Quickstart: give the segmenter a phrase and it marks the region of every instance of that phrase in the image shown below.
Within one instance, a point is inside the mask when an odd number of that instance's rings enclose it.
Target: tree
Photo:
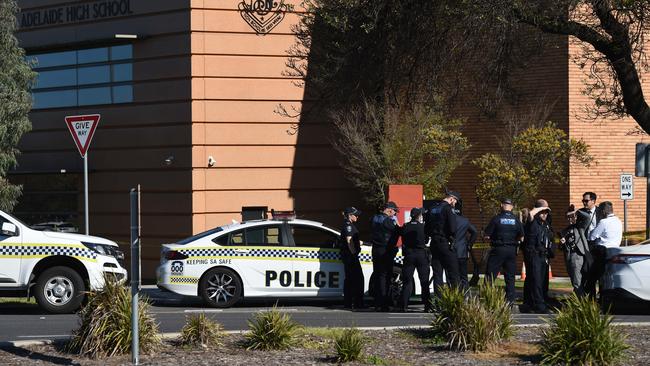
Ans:
[[[342,155],[344,162],[342,166],[352,183],[360,190],[366,203],[377,207],[386,202],[386,190],[389,184],[423,184],[425,196],[434,197],[442,193],[446,183],[454,169],[461,163],[469,148],[467,140],[460,132],[462,120],[448,119],[438,112],[428,107],[417,106],[412,109],[398,111],[387,109],[382,105],[366,99],[361,103],[334,114],[333,119],[337,134],[332,141],[333,146]]]
[[[15,0],[8,0],[0,2],[0,210],[10,210],[14,207],[21,192],[21,187],[10,183],[6,178],[7,171],[16,165],[19,152],[17,146],[21,137],[32,128],[28,118],[28,114],[31,108],[31,96],[30,89],[35,75],[26,61],[24,51],[18,46],[18,42],[14,35],[16,28],[16,15],[18,8]]]
[[[565,132],[557,127],[551,121],[541,126],[533,125],[512,136],[511,144],[499,154],[495,153],[487,153],[472,161],[481,171],[478,176],[477,195],[484,206],[496,211],[500,204],[500,200],[506,197],[513,199],[515,206],[523,207],[531,201],[544,185],[566,183],[568,166],[571,160],[583,165],[587,166],[593,162],[593,157],[589,154],[587,145],[582,141],[569,138]]]
[[[622,117],[627,114],[633,118],[646,133],[650,133],[650,109],[644,97],[639,71],[648,71],[648,66],[644,52],[645,44],[645,36],[649,29],[650,2],[646,0],[552,0],[546,1],[496,0],[474,1],[467,0],[458,3],[466,16],[484,20],[499,27],[503,24],[525,24],[546,33],[573,36],[584,44],[582,55],[577,61],[581,67],[589,67],[591,78],[585,90],[594,100],[593,115],[600,117]]]

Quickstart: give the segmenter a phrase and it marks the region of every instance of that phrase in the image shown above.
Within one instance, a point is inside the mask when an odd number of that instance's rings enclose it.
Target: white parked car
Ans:
[[[40,307],[51,313],[68,313],[78,309],[88,291],[102,288],[106,277],[119,281],[125,281],[127,273],[121,263],[124,257],[115,242],[99,237],[60,232],[40,231],[32,229],[14,217],[0,210],[0,297],[35,297]]]
[[[258,220],[221,226],[185,239],[173,244],[163,244],[161,255],[161,262],[157,270],[158,287],[182,295],[201,296],[209,306],[224,308],[232,306],[244,297],[343,297],[344,270],[337,244],[340,233],[318,222],[295,219],[282,220]],[[363,245],[360,256],[365,279],[365,290],[368,291],[372,268],[371,248]],[[399,252],[396,258],[393,279],[393,293],[397,296],[401,290],[400,278],[402,257]]]
[[[606,271],[603,277],[602,298],[605,305],[614,305],[634,301],[650,301],[650,241],[645,241],[639,244],[631,246],[615,248],[608,248],[607,253]]]

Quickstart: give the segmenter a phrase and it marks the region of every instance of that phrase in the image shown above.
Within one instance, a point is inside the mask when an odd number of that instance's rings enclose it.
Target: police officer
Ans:
[[[390,299],[390,286],[392,277],[394,257],[397,252],[396,244],[399,237],[399,224],[395,215],[399,211],[397,205],[391,201],[386,203],[382,212],[372,217],[371,226],[372,258],[373,264],[374,298],[376,311],[389,311]]]
[[[545,268],[548,259],[547,255],[553,239],[553,233],[548,221],[550,209],[541,203],[536,203],[536,207],[531,212],[533,219],[527,228],[524,246],[524,254],[527,267],[527,280],[524,286],[524,303],[520,309],[524,312],[529,312],[548,313],[548,308],[544,296],[544,286]]]
[[[359,238],[359,232],[354,224],[362,212],[354,207],[348,207],[343,210],[344,221],[341,231],[340,242],[341,255],[344,266],[344,307],[348,309],[360,309],[364,308],[363,300],[364,288],[364,278],[358,255],[359,254],[362,242]]]
[[[485,230],[485,239],[490,241],[492,248],[488,258],[486,278],[491,281],[496,277],[498,273],[503,267],[506,286],[506,298],[512,305],[515,300],[515,279],[516,265],[517,247],[524,237],[524,233],[523,226],[518,218],[512,213],[513,203],[511,199],[504,199],[501,203],[501,212],[497,215],[493,217]]]
[[[421,287],[421,297],[427,313],[431,309],[429,283],[430,272],[429,267],[429,257],[426,248],[426,241],[421,208],[413,208],[410,213],[411,220],[403,226],[401,235],[402,239],[402,252],[404,257],[404,261],[402,271],[403,289],[400,307],[400,311],[407,311],[409,299],[412,293],[414,281],[413,276],[415,269],[417,271]]]
[[[458,263],[455,250],[456,216],[453,214],[452,209],[460,199],[460,195],[456,192],[448,192],[445,198],[441,201],[428,209],[425,219],[425,232],[427,236],[431,241],[430,248],[432,256],[431,264],[433,272],[434,287],[437,295],[439,293],[439,289],[443,284],[443,270],[445,271],[449,285],[456,286],[459,284],[459,276]]]

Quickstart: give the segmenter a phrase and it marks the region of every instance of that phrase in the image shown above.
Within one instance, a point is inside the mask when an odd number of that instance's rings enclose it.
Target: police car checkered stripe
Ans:
[[[0,246],[0,256],[45,256],[58,255],[71,256],[91,259],[94,260],[97,258],[97,253],[85,247],[74,247],[52,244],[54,245],[4,245]]]
[[[249,249],[244,248],[236,249],[228,248],[212,249],[202,248],[200,249],[180,249],[182,253],[191,257],[241,257],[280,258],[304,260],[327,260],[334,261],[341,260],[341,256],[339,251],[306,251],[299,248],[290,250],[284,249],[259,249],[261,248]],[[372,262],[372,255],[368,253],[359,253],[359,260],[363,262]],[[403,256],[397,256],[394,261],[401,264],[403,261]],[[247,251],[242,253],[242,249]]]
[[[171,276],[170,279],[170,283],[185,284],[197,284],[200,278],[192,277],[191,277]]]

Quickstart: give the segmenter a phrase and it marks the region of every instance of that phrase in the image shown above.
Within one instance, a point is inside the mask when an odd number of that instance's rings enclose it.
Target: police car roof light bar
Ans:
[[[294,210],[282,211],[277,211],[273,209],[271,209],[271,211],[272,219],[277,220],[291,220],[296,219],[296,214]]]

